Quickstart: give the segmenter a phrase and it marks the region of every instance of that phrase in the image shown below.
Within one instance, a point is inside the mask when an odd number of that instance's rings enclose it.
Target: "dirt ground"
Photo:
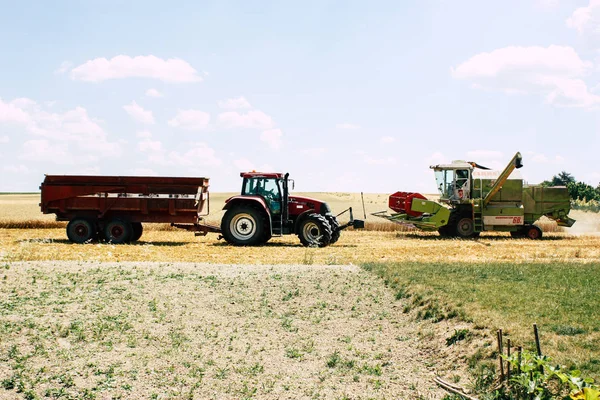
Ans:
[[[0,376],[13,382],[24,393],[31,392],[43,396],[63,394],[65,398],[97,398],[156,399],[293,398],[362,399],[373,398],[440,399],[445,394],[431,381],[437,373],[458,382],[464,376],[451,359],[445,359],[434,339],[444,329],[450,334],[455,327],[416,321],[403,311],[403,303],[373,275],[355,266],[313,265],[229,265],[141,262],[113,263],[48,261],[6,263],[1,271],[0,310]],[[4,383],[0,395],[4,399],[24,398]]]

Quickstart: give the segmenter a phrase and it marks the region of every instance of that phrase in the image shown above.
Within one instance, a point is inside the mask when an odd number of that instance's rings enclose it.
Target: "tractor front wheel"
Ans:
[[[266,220],[260,211],[253,207],[243,205],[227,210],[221,222],[221,228],[223,236],[228,243],[238,246],[258,245],[265,242],[269,235],[263,234],[267,228]]]
[[[312,246],[325,247],[331,243],[332,237],[332,230],[331,226],[325,217],[319,214],[312,213],[303,219],[298,228],[298,235],[301,242],[304,246]]]
[[[341,233],[339,229],[339,222],[338,222],[336,217],[332,215],[329,215],[325,217],[329,223],[332,230],[331,241],[330,239],[330,244],[334,244],[335,243],[339,240]]]

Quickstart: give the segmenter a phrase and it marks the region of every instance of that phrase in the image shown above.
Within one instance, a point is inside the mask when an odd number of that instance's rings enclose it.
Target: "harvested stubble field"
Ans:
[[[177,398],[190,391],[198,397],[313,397],[340,398],[347,394],[353,398],[412,397],[431,394],[429,366],[444,374],[455,374],[435,353],[458,358],[457,365],[471,364],[491,353],[489,331],[502,327],[516,343],[530,344],[532,322],[539,323],[545,352],[562,362],[578,366],[593,377],[600,377],[600,339],[598,283],[600,279],[600,215],[574,211],[571,215],[578,221],[573,230],[560,232],[550,223],[544,223],[544,240],[512,239],[505,234],[482,234],[478,240],[441,239],[435,234],[402,231],[367,217],[367,226],[375,230],[343,232],[339,243],[323,249],[301,247],[296,237],[274,238],[267,246],[251,248],[232,247],[216,239],[216,235],[200,237],[162,225],[147,226],[139,243],[117,246],[104,243],[74,245],[67,242],[63,224],[39,213],[37,195],[0,196],[0,257],[4,266],[1,317],[4,328],[0,333],[0,361],[19,365],[46,357],[54,366],[66,364],[67,378],[80,370],[95,379],[98,397],[121,393],[126,398],[134,398],[130,386]],[[263,332],[273,332],[279,347],[261,351],[261,373],[252,377],[250,357],[242,361],[239,352],[227,360],[227,351],[221,349],[219,363],[202,358],[191,362],[190,346],[226,346],[221,335],[214,344],[193,329],[192,319],[213,318],[202,312],[202,281],[213,275],[221,287],[208,296],[224,302],[222,327],[239,348],[247,332],[231,333],[241,308],[250,307]],[[355,288],[367,281],[365,292],[380,290],[381,310],[365,309],[359,324],[372,327],[379,313],[386,314],[382,321],[406,332],[385,330],[388,343],[365,350],[365,335],[351,330]],[[315,279],[325,280],[337,298],[320,301],[340,307],[324,306],[326,317],[337,321],[337,328],[328,331],[311,326],[320,293],[308,288],[317,286]],[[156,342],[141,337],[147,324],[157,324],[145,310],[162,304],[165,315],[176,309],[179,317],[160,320],[167,331],[155,331]],[[300,303],[289,316],[298,333],[284,330],[286,308],[279,308],[268,318],[256,310],[265,295],[269,304],[290,305],[289,299]],[[362,212],[359,194],[312,194],[329,202],[338,213],[350,205]],[[126,304],[130,327],[120,332],[118,314],[98,304],[106,299],[110,305]],[[40,375],[46,379],[39,387],[68,391],[69,386],[60,384],[59,368]],[[397,342],[411,341],[414,348],[424,337],[430,346],[427,354],[403,353]],[[367,213],[386,209],[386,195],[365,195]],[[182,364],[171,363],[171,352],[161,356],[157,369],[148,359],[153,351],[158,354],[164,346],[180,355]],[[107,343],[113,343],[102,354],[102,367],[83,367],[71,361],[86,362]],[[461,327],[471,330],[467,340],[446,348],[445,340]],[[59,345],[45,356],[34,353],[41,334],[46,342]],[[211,221],[217,221],[224,194],[213,197]],[[172,350],[170,335],[185,329],[181,348]],[[109,339],[94,334],[97,324],[112,326]],[[180,369],[192,364],[204,371],[199,379]],[[355,268],[358,264],[382,277],[386,285]],[[127,347],[127,335],[134,335],[140,353]],[[287,370],[278,369],[278,377],[267,366],[283,361]],[[163,388],[177,386],[176,376],[183,380],[176,395]],[[178,262],[228,264],[221,267],[194,264],[174,265]],[[136,287],[118,273],[137,276]],[[379,364],[381,375],[365,373],[370,367]],[[406,364],[415,374],[406,374],[398,365]],[[60,322],[54,329],[44,315]],[[21,331],[30,333],[31,342],[22,338]],[[45,261],[49,264],[26,263],[22,261]],[[77,341],[78,329],[86,339]],[[382,344],[383,336],[376,336],[375,343]],[[227,300],[236,297],[229,311]],[[251,341],[251,351],[256,351],[257,342]],[[234,289],[246,281],[248,288]],[[72,390],[85,390],[79,383]],[[165,278],[170,272],[180,278]],[[74,284],[66,277],[76,276]]]

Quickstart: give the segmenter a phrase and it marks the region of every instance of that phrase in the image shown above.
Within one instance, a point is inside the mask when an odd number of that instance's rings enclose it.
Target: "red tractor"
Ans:
[[[352,207],[343,212],[350,211],[350,221],[344,225],[340,225],[327,203],[316,199],[289,195],[289,185],[294,182],[288,179],[289,174],[272,173],[248,172],[239,174],[243,179],[241,194],[227,199],[224,208],[226,212],[221,221],[221,233],[227,242],[236,245],[257,245],[265,243],[273,236],[279,236],[289,234],[297,234],[303,245],[324,247],[335,242],[339,239],[341,230],[351,226],[355,228],[364,228],[364,221],[353,219]]]

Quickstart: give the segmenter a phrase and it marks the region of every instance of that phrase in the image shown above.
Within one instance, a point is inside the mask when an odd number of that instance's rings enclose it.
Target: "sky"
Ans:
[[[529,183],[538,183],[564,170],[595,187],[600,181],[600,0],[531,0],[297,1],[110,1],[0,1],[0,192],[36,192],[45,174],[209,176],[212,191],[239,191],[241,170],[289,172],[298,191],[391,193],[399,190],[432,193],[437,189],[430,165],[462,159],[500,170],[518,150],[523,154],[522,176]]]

